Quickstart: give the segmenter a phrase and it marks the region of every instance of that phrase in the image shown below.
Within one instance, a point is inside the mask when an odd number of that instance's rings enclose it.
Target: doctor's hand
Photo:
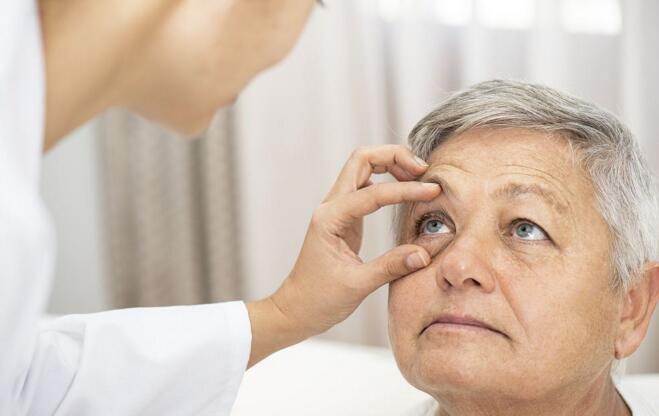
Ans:
[[[351,155],[330,192],[313,214],[301,251],[293,269],[280,288],[271,297],[247,304],[252,328],[252,349],[248,367],[276,351],[323,332],[347,318],[368,295],[383,285],[426,266],[430,263],[430,255],[422,247],[410,244],[398,246],[371,262],[364,262],[359,256],[362,239],[363,217],[385,206],[404,202],[429,201],[439,196],[440,188],[437,184],[423,183],[414,181],[428,169],[426,163],[415,157],[405,146],[385,145],[358,149]],[[399,181],[390,183],[373,184],[370,180],[371,175],[388,172]]]

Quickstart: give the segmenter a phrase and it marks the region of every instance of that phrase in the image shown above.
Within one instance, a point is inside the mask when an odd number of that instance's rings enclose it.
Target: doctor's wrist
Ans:
[[[302,341],[311,336],[287,316],[276,302],[273,296],[266,298],[246,304],[249,316],[252,333],[252,338],[250,355],[247,368],[251,367],[273,353]]]

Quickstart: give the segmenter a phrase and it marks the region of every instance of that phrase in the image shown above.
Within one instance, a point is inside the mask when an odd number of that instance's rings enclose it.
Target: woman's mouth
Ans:
[[[420,334],[422,334],[428,330],[437,331],[484,331],[493,332],[503,336],[509,338],[507,335],[490,325],[480,320],[468,315],[448,314],[442,314],[433,319],[431,323],[424,327]]]

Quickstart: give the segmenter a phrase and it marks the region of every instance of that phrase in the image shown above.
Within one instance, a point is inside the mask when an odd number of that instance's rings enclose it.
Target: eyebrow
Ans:
[[[544,200],[547,204],[555,208],[561,214],[567,212],[567,206],[561,202],[556,193],[544,187],[537,184],[509,183],[493,192],[493,196],[498,198],[515,199],[522,195],[528,194],[532,194],[537,196]]]
[[[505,185],[492,192],[492,196],[498,199],[516,199],[520,196],[528,194],[536,195],[545,201],[549,205],[556,209],[559,213],[563,214],[567,212],[567,207],[560,199],[556,193],[545,187],[535,184],[525,184],[513,182]],[[437,175],[432,175],[421,180],[425,182],[437,183],[442,188],[442,192],[447,194],[450,198],[455,195],[453,190],[443,178]]]

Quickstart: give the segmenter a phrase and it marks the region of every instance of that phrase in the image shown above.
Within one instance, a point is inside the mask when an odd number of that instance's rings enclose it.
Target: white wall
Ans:
[[[42,176],[42,188],[45,201],[50,210],[56,230],[58,247],[56,273],[48,312],[57,314],[94,312],[107,309],[107,296],[105,288],[104,263],[102,252],[102,228],[98,173],[98,163],[94,123],[89,123],[73,133],[44,157]]]

